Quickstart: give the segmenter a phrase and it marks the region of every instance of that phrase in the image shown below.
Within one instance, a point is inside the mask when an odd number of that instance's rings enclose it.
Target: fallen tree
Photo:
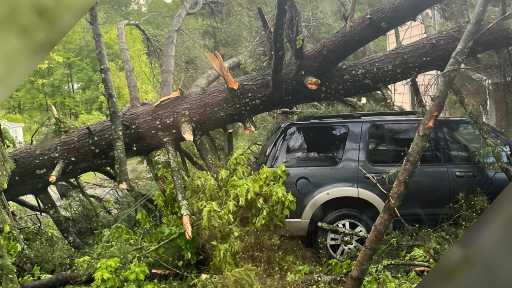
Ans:
[[[230,123],[242,121],[254,115],[281,108],[315,101],[340,100],[347,97],[378,90],[381,86],[398,82],[424,72],[443,69],[456,46],[462,31],[449,31],[426,38],[383,54],[369,57],[337,68],[327,77],[323,79],[320,88],[314,92],[301,85],[297,85],[297,78],[288,78],[285,82],[285,93],[276,98],[272,96],[271,80],[270,73],[250,75],[239,78],[240,88],[235,97],[226,95],[224,85],[214,85],[199,93],[171,99],[154,106],[148,104],[126,110],[123,114],[123,123],[127,152],[129,156],[145,155],[164,146],[164,140],[169,138],[182,139],[178,128],[180,122],[186,119],[197,129],[205,131],[221,128]],[[45,143],[16,150],[9,155],[16,165],[11,177],[5,196],[10,201],[24,195],[38,193],[47,187],[47,177],[61,159],[66,163],[61,175],[61,179],[69,179],[90,171],[99,171],[104,167],[113,166],[113,151],[110,121],[103,121],[90,126],[80,128],[50,143]],[[492,28],[476,41],[472,54],[477,54],[482,52],[512,45],[512,31],[502,26]]]
[[[427,38],[410,45],[406,45],[384,54],[370,57],[356,62],[337,67],[335,65],[379,36],[415,17],[420,13],[440,1],[427,0],[396,0],[389,4],[369,11],[367,15],[353,20],[349,30],[341,30],[312,49],[305,51],[297,66],[286,65],[282,71],[282,93],[273,96],[271,72],[249,75],[239,78],[240,87],[235,94],[227,95],[224,84],[215,84],[205,89],[191,91],[185,96],[168,99],[157,104],[129,108],[123,112],[122,121],[127,155],[132,156],[146,155],[163,147],[168,140],[181,141],[180,126],[183,122],[191,123],[196,132],[222,128],[233,122],[244,122],[252,116],[272,110],[304,103],[327,100],[341,100],[348,97],[377,90],[384,85],[391,84],[411,77],[419,73],[443,69],[460,36],[461,31],[451,31]],[[80,128],[51,142],[20,148],[9,155],[16,165],[5,192],[6,198],[10,201],[27,194],[37,195],[48,187],[47,177],[59,162],[65,163],[61,173],[61,179],[70,179],[91,171],[101,172],[106,167],[113,167],[113,144],[110,121],[103,121],[90,126]],[[476,43],[474,53],[510,46],[512,42],[512,35],[508,29],[501,27],[491,27]],[[310,73],[322,81],[318,90],[311,90],[305,87],[304,80]],[[325,63],[320,66],[311,63]]]

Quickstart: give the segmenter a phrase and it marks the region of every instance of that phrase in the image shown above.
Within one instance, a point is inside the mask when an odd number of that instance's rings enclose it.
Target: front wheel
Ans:
[[[365,215],[359,211],[354,209],[340,209],[329,213],[321,222],[331,225],[341,229],[329,229],[319,228],[316,237],[317,246],[322,254],[327,254],[330,258],[342,259],[356,255],[358,251],[362,248],[371,229],[373,222]]]

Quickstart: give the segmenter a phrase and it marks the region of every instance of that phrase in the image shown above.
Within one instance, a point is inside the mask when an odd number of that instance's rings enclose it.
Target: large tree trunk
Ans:
[[[74,284],[79,284],[92,283],[93,279],[92,275],[83,275],[77,272],[61,272],[42,280],[38,280],[28,283],[21,285],[21,288],[46,288],[63,287],[67,285]]]
[[[438,118],[443,111],[450,89],[461,66],[469,54],[470,49],[477,34],[481,31],[481,25],[485,17],[490,0],[480,0],[476,6],[472,21],[466,30],[457,47],[453,53],[445,69],[441,75],[433,101],[432,105],[428,110],[420,124],[406,157],[399,171],[383,210],[377,218],[368,237],[363,248],[359,253],[354,266],[344,286],[348,288],[352,288],[361,287],[372,260],[380,245],[386,232],[394,219],[397,215],[398,208],[407,190],[406,189],[408,182],[420,159],[426,147],[433,129]]]
[[[301,85],[295,86],[292,79],[287,80],[286,93],[276,101],[272,101],[270,73],[249,75],[239,79],[241,86],[236,97],[226,96],[224,85],[214,85],[198,94],[175,98],[155,106],[145,105],[127,110],[123,114],[124,133],[127,152],[130,156],[145,155],[165,146],[161,134],[170,138],[181,139],[178,127],[181,118],[190,119],[196,127],[202,130],[220,129],[230,123],[237,122],[257,114],[294,105],[318,101],[337,100],[352,96],[377,90],[383,85],[395,83],[421,73],[433,70],[442,70],[448,61],[460,38],[461,31],[450,31],[426,38],[381,55],[372,56],[337,68],[318,90],[310,91]],[[72,178],[89,171],[94,171],[113,163],[113,145],[110,122],[104,121],[81,128],[50,143],[24,147],[16,150],[10,156],[16,165],[9,182],[6,197],[10,200],[45,189],[48,184],[47,177],[59,160],[64,160],[67,168],[62,172],[61,179]],[[476,41],[472,53],[478,53],[512,45],[512,30],[497,25]]]
[[[127,163],[123,133],[123,123],[117,105],[116,95],[114,89],[111,76],[105,47],[102,38],[97,15],[97,2],[89,11],[90,20],[96,51],[96,55],[98,60],[103,83],[105,96],[107,99],[112,132],[112,137],[114,141],[114,150],[115,166],[117,174],[117,182],[121,188],[126,189],[129,182]]]
[[[443,2],[443,0],[394,0],[388,4],[368,11],[367,15],[354,19],[351,23],[349,30],[341,29],[332,36],[322,42],[314,48],[307,51],[302,62],[302,67],[306,75],[314,75],[318,72],[328,72],[337,65],[358,50],[375,39],[396,27],[416,18],[421,12],[436,4]]]

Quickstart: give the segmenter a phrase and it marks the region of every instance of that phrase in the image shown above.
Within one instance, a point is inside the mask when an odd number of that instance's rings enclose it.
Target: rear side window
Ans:
[[[349,131],[347,126],[337,125],[335,126],[300,126],[290,127],[286,132],[284,141],[280,148],[279,157],[276,164],[284,163],[286,167],[328,167],[338,165],[342,159]]]
[[[443,129],[446,136],[446,143],[448,147],[448,160],[452,163],[472,163],[476,152],[480,151],[482,147],[480,133],[468,123],[451,123],[449,122],[444,125]]]
[[[396,165],[402,163],[414,138],[418,124],[416,123],[374,123],[369,127],[368,134],[368,161],[373,164],[390,165]],[[438,142],[431,139],[421,159],[421,164],[433,164],[442,162],[442,155],[435,143]]]

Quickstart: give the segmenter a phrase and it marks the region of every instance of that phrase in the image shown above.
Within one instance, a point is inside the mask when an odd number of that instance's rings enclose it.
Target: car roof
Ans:
[[[340,122],[360,122],[383,121],[417,121],[422,119],[418,111],[384,111],[382,112],[364,112],[348,113],[325,115],[321,115],[309,116],[303,117],[295,121],[288,123],[291,124],[321,123]],[[456,117],[442,117],[439,119],[455,121],[460,120],[467,120],[466,118]]]

